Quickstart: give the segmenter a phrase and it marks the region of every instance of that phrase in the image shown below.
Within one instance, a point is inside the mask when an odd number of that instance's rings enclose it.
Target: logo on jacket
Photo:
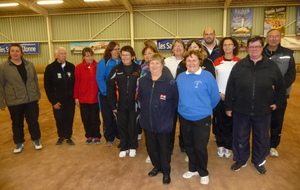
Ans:
[[[166,95],[161,94],[160,96],[160,100],[166,100]]]
[[[71,77],[71,72],[67,72],[68,77]]]
[[[61,73],[57,73],[57,78],[60,78],[58,79],[62,78],[62,74]]]
[[[202,83],[202,81],[197,81],[193,82],[195,83],[195,88],[198,88],[200,83],[201,85]]]

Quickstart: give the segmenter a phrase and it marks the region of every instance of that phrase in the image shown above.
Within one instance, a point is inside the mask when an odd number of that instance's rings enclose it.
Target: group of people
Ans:
[[[138,143],[143,128],[148,155],[147,159],[154,167],[147,175],[151,177],[163,172],[163,184],[171,183],[170,172],[171,155],[174,146],[176,123],[179,118],[180,129],[179,142],[181,150],[187,153],[188,171],[182,175],[186,179],[200,175],[200,183],[205,185],[209,184],[209,173],[207,169],[208,159],[207,145],[209,140],[211,127],[218,147],[217,156],[229,158],[233,155],[234,164],[230,168],[236,172],[246,166],[250,153],[250,135],[252,129],[252,154],[251,161],[259,174],[266,174],[265,164],[267,155],[278,156],[277,146],[279,146],[285,110],[291,87],[296,75],[295,63],[292,50],[280,46],[281,34],[274,28],[267,33],[265,47],[263,38],[258,36],[250,37],[247,42],[248,54],[243,60],[237,57],[239,48],[237,40],[232,37],[224,37],[218,45],[214,29],[208,28],[203,31],[203,41],[194,38],[186,43],[180,39],[175,39],[172,44],[172,56],[167,58],[160,55],[154,42],[149,40],[144,43],[143,60],[137,63],[135,50],[130,46],[121,46],[115,41],[110,41],[101,59],[98,63],[93,59],[94,53],[88,46],[82,50],[82,62],[76,66],[66,60],[66,49],[61,47],[55,50],[55,61],[46,67],[44,75],[44,85],[47,96],[52,105],[57,128],[58,138],[56,145],[61,145],[65,140],[68,145],[76,145],[71,138],[75,107],[79,106],[82,121],[85,130],[86,144],[100,144],[101,135],[99,111],[101,110],[106,146],[112,146],[115,139],[119,139],[119,157],[135,157],[137,153]],[[23,58],[22,47],[18,44],[12,44],[9,49],[9,59],[0,65],[0,109],[8,107],[12,121],[13,138],[16,145],[13,153],[20,153],[24,146],[23,120],[25,116],[34,146],[38,150],[43,148],[40,142],[41,135],[38,122],[40,93],[37,76],[33,63]]]

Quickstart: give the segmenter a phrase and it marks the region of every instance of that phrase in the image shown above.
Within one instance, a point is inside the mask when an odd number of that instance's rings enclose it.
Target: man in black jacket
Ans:
[[[75,80],[74,75],[75,66],[71,63],[66,61],[66,48],[60,47],[55,50],[55,61],[47,66],[45,70],[44,77],[44,87],[48,98],[50,102],[53,106],[53,111],[56,122],[57,129],[59,138],[55,145],[61,145],[65,139],[69,145],[75,145],[71,138],[72,134],[72,129],[75,110],[75,101],[73,97],[74,81]]]
[[[281,37],[281,32],[276,29],[271,29],[267,34],[266,39],[267,43],[263,50],[263,54],[275,62],[278,66],[284,78],[287,90],[283,105],[272,112],[271,116],[270,137],[270,156],[278,157],[279,155],[276,149],[280,142],[282,127],[283,125],[284,115],[287,105],[287,99],[289,96],[291,89],[292,83],[295,81],[296,75],[295,61],[293,55],[294,52],[292,50],[285,48],[280,45]]]

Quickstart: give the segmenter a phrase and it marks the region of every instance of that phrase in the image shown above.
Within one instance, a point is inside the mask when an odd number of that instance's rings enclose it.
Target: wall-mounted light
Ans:
[[[0,7],[4,7],[13,6],[17,6],[20,4],[18,3],[2,3],[4,4],[0,4]]]
[[[37,1],[37,4],[56,4],[63,3],[63,0],[55,0],[51,1]]]

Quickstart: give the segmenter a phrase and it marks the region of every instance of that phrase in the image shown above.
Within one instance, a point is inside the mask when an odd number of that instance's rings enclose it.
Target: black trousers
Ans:
[[[90,137],[97,138],[101,138],[100,127],[101,121],[100,123],[99,110],[99,104],[97,103],[92,104],[80,103],[80,110],[81,116],[85,131],[86,132],[85,135],[86,138]]]
[[[220,147],[224,147],[231,150],[232,148],[232,129],[233,121],[232,117],[228,117],[225,112],[225,107],[224,102],[225,101],[221,100],[220,101],[216,107],[214,109],[214,128],[217,146]]]
[[[67,139],[71,138],[72,134],[73,121],[74,117],[75,109],[75,99],[74,101],[73,97],[70,97],[60,101],[61,105],[61,109],[58,110],[53,108],[53,111],[56,122],[57,132],[59,137],[62,137]]]
[[[119,138],[118,129],[115,117],[114,116],[111,109],[108,104],[107,97],[107,96],[100,95],[100,101],[101,111],[103,122],[104,132],[104,136],[107,142],[108,141],[114,141],[115,138]]]
[[[148,154],[151,160],[153,166],[159,169],[161,169],[163,174],[170,174],[171,168],[170,164],[171,160],[171,146],[170,148],[171,135],[173,134],[169,133],[164,134],[151,132],[150,131],[144,130],[145,131],[146,139],[146,143]]]
[[[276,110],[272,111],[271,116],[270,136],[270,147],[273,148],[277,148],[278,144],[279,145],[281,138],[281,133],[283,125],[285,111],[287,106],[287,101],[286,99],[282,107],[278,107]]]
[[[31,140],[38,140],[41,138],[41,134],[39,125],[38,120],[39,112],[39,108],[38,101],[28,103],[14,106],[8,106],[9,111],[11,116],[12,124],[13,139],[15,144],[25,142],[24,135],[24,116],[26,120],[26,121],[28,125],[29,132],[31,136]]]
[[[182,135],[186,152],[189,158],[189,171],[194,172],[198,171],[199,175],[201,176],[205,176],[209,175],[209,173],[207,169],[208,159],[208,154],[207,147],[209,139],[210,134],[211,116],[206,117],[200,120],[194,121],[187,120],[183,118],[183,117],[179,115],[179,118],[181,126]]]
[[[137,149],[138,146],[137,137],[136,117],[136,113],[135,110],[118,110],[117,116],[117,120],[118,130],[120,138],[120,145],[121,151],[124,151],[130,149]]]

